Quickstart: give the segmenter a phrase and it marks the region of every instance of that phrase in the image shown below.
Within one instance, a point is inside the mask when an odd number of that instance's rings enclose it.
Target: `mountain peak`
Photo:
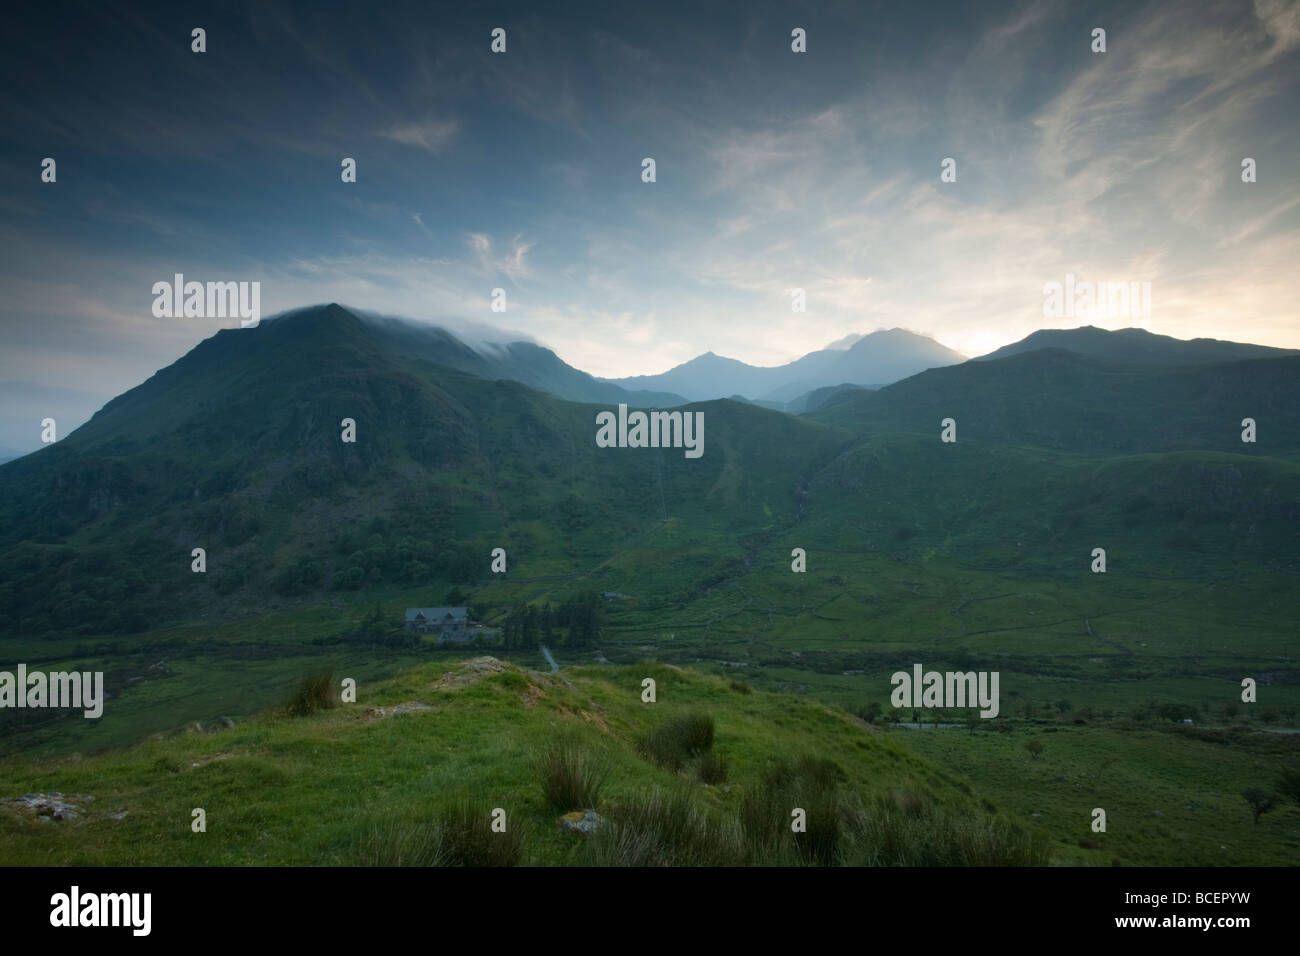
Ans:
[[[771,367],[755,366],[708,351],[661,374],[609,380],[626,388],[667,390],[684,396],[691,401],[705,401],[738,395],[754,401],[785,403],[822,387],[844,385],[874,386],[893,382],[930,368],[962,363],[967,357],[923,335],[903,329],[878,330],[867,335],[853,333],[822,349],[809,353],[787,364]]]

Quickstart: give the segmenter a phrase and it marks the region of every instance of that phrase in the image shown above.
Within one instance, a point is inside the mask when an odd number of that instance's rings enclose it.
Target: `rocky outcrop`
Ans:
[[[84,815],[86,811],[81,804],[93,802],[95,797],[88,795],[72,795],[66,798],[59,792],[46,793],[31,793],[18,797],[0,799],[0,806],[17,811],[20,814],[38,822],[65,821],[75,821]],[[73,799],[81,803],[72,803]]]

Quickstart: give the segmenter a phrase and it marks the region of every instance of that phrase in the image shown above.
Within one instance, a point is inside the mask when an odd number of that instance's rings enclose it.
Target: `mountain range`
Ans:
[[[1139,497],[1143,487],[1165,489],[1162,542],[1192,521],[1203,539],[1221,535],[1223,548],[1293,547],[1297,501],[1294,458],[1300,451],[1300,355],[1241,360],[1238,344],[1197,345],[1194,364],[1177,364],[1186,344],[1151,336],[1142,362],[1097,359],[1098,342],[1122,353],[1131,335],[1087,329],[1057,333],[1053,347],[929,370],[878,389],[831,388],[819,408],[799,416],[723,399],[691,404],[706,418],[705,455],[696,462],[660,449],[599,449],[594,442],[597,405],[577,403],[548,389],[608,404],[634,393],[571,369],[539,346],[510,346],[488,357],[437,331],[366,319],[334,304],[298,311],[247,330],[222,330],[139,386],[110,401],[89,422],[51,446],[0,467],[0,618],[9,634],[134,632],[169,621],[261,611],[327,594],[430,581],[473,586],[484,578],[484,554],[501,545],[517,574],[586,578],[598,567],[607,590],[636,587],[667,606],[686,607],[776,530],[803,527],[811,540],[836,541],[849,514],[876,527],[901,521],[946,528],[934,544],[959,551],[966,539],[1009,561],[1004,521],[1051,527],[1053,508],[1064,522]],[[1044,483],[1061,490],[1058,470],[1117,453],[1131,464],[1107,498],[1107,478],[1070,478],[1066,499],[1038,500]],[[194,547],[207,548],[207,574],[191,575],[188,556]],[[939,443],[940,421],[957,421],[958,445]],[[1240,441],[1241,421],[1258,421],[1259,445]],[[1244,522],[1259,530],[1246,542],[1227,530]],[[345,418],[355,422],[356,443],[340,441]],[[1174,551],[1159,558],[1168,567],[1195,556]],[[1008,496],[973,513],[966,502]]]
[[[961,363],[967,358],[928,337],[897,328],[847,337],[782,366],[759,367],[709,352],[660,374],[605,380],[627,389],[669,391],[697,401],[738,396],[765,403],[789,403],[819,388],[842,385],[877,386],[891,383],[928,369]]]

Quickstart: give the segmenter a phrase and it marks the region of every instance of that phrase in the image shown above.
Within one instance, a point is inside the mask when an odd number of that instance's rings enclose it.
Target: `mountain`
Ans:
[[[861,333],[851,333],[829,344],[825,348],[828,350],[846,350],[865,336]]]
[[[1105,362],[1061,349],[1041,349],[998,359],[981,360],[926,372],[875,391],[837,393],[806,417],[863,432],[898,431],[939,435],[941,420],[951,417],[957,421],[958,441],[1028,444],[1074,452],[1146,452],[1211,448],[1239,454],[1271,454],[1300,450],[1300,422],[1293,413],[1300,404],[1300,355],[1189,366]],[[1242,420],[1249,417],[1257,420],[1259,443],[1252,445],[1241,442]]]
[[[834,386],[827,386],[813,390],[785,404],[784,410],[794,414],[816,410],[841,393],[870,390],[870,387],[844,383]]]
[[[486,577],[491,548],[507,547],[512,571],[526,576],[589,568],[673,519],[679,545],[698,539],[742,542],[777,521],[793,521],[802,476],[843,442],[836,428],[727,400],[687,408],[705,414],[704,456],[692,461],[679,449],[598,448],[595,443],[597,405],[574,404],[511,380],[481,378],[458,370],[479,361],[454,340],[369,321],[333,304],[299,311],[248,329],[222,330],[143,383],[114,399],[65,439],[0,468],[0,628],[29,636],[51,632],[135,632],[173,621],[291,606],[307,595],[437,581],[441,589]],[[556,371],[545,349],[510,349],[507,355]],[[206,548],[207,571],[191,574],[189,554],[196,547]],[[355,423],[356,443],[340,441],[345,418]],[[691,582],[679,595],[684,600],[700,586]]]
[[[965,362],[966,357],[928,338],[897,328],[855,338],[851,335],[823,349],[806,355],[783,366],[757,367],[709,352],[661,374],[608,380],[627,389],[664,390],[685,396],[694,402],[740,394],[750,399],[786,403],[818,388],[843,384],[876,385],[894,382],[927,369]]]
[[[1204,338],[1182,340],[1136,328],[1106,330],[1091,326],[1077,328],[1040,330],[1015,343],[1005,346],[975,360],[982,361],[995,360],[1042,349],[1062,349],[1083,356],[1116,365],[1166,366],[1221,363],[1249,359],[1275,358],[1300,355],[1299,351]]]
[[[1300,451],[1300,357],[1152,369],[1109,364],[1055,348],[931,370],[875,391],[836,387],[812,413],[794,416],[727,399],[689,405],[705,419],[704,457],[693,461],[676,449],[599,449],[594,442],[597,406],[569,402],[511,380],[482,378],[453,366],[500,369],[512,361],[565,376],[543,349],[506,349],[494,360],[439,332],[369,321],[335,305],[294,312],[249,330],[223,330],[103,409],[60,442],[0,467],[0,620],[12,634],[136,632],[176,621],[266,612],[328,595],[433,582],[441,589],[484,581],[491,548],[506,548],[515,575],[588,578],[600,566],[602,589],[653,592],[662,606],[683,608],[749,564],[760,540],[806,521],[837,537],[849,512],[864,520],[892,498],[880,491],[861,501],[860,479],[844,477],[845,464],[884,448],[903,471],[869,470],[903,493],[876,520],[941,511],[914,477],[941,469],[956,503],[1003,493],[978,469],[947,472],[938,433],[942,418],[956,417],[960,449],[1029,447],[1071,455],[1202,451],[1247,460]],[[1211,477],[1194,484],[1206,513],[1282,522],[1291,507],[1289,474],[1232,478],[1231,508]],[[1006,508],[1043,507],[1030,488],[1059,465],[1040,456],[1019,467],[1015,480],[1030,483]],[[1244,416],[1258,421],[1259,445],[1244,445],[1238,437]],[[206,573],[192,574],[189,554],[206,548]],[[1151,485],[1163,484],[1170,462],[1152,461]],[[355,422],[356,443],[340,441],[344,420]]]

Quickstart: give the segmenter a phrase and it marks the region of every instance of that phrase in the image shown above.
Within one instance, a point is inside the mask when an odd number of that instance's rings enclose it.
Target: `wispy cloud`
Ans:
[[[1300,6],[1288,0],[1115,2],[1096,23],[1063,4],[958,5],[942,19],[903,4],[864,17],[856,4],[820,6],[806,55],[789,53],[788,26],[762,2],[686,32],[654,10],[609,6],[593,17],[538,10],[509,19],[509,53],[492,55],[481,16],[452,10],[435,21],[419,3],[386,5],[361,24],[323,9],[307,19],[271,1],[212,15],[208,55],[191,55],[184,37],[146,13],[97,7],[83,18],[96,43],[68,44],[65,20],[38,7],[25,10],[0,82],[0,172],[10,187],[0,199],[0,280],[5,284],[0,377],[43,375],[120,391],[213,331],[201,323],[157,322],[147,310],[150,282],[173,275],[262,281],[264,313],[330,300],[430,321],[504,322],[526,328],[572,363],[606,377],[656,372],[708,350],[771,366],[848,335],[893,326],[930,331],[946,345],[978,355],[1044,327],[1042,285],[1073,273],[1082,280],[1153,282],[1152,331],[1299,346],[1300,168],[1293,105],[1300,93]],[[32,156],[59,156],[59,184],[40,185]],[[507,314],[490,312],[490,289],[513,283]],[[641,183],[639,162],[648,154],[658,161],[658,182]],[[340,182],[341,157],[359,157],[358,182]],[[1107,26],[1108,53],[1090,53],[1089,32]],[[1259,183],[1240,182],[1242,157],[1259,161]],[[957,159],[958,182],[939,182],[939,161]],[[40,104],[22,89],[29,75],[45,76]],[[791,312],[791,288],[807,291],[807,313]],[[156,84],[159,62],[177,82]]]
[[[466,242],[474,256],[481,271],[489,275],[503,275],[513,281],[532,278],[534,274],[525,259],[534,242],[525,242],[519,234],[510,239],[508,250],[498,254],[494,249],[493,240],[487,235],[482,233],[471,233],[466,238]]]
[[[460,122],[454,118],[445,120],[429,119],[395,125],[382,133],[384,137],[399,143],[423,149],[435,155],[442,153],[452,144],[460,130]]]

